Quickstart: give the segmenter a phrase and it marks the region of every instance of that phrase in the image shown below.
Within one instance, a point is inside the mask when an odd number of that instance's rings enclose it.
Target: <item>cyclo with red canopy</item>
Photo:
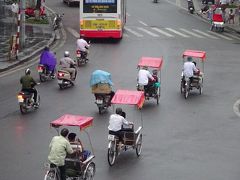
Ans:
[[[108,137],[108,142],[109,140],[108,147],[108,162],[110,166],[114,165],[116,158],[121,152],[126,151],[129,149],[135,149],[136,151],[137,156],[140,156],[142,148],[142,132],[141,132],[143,125],[142,115],[141,113],[140,126],[136,129],[138,130],[134,130],[134,125],[132,125],[132,131],[123,131],[122,136],[122,144],[124,145],[120,146],[120,143],[119,138],[117,135],[109,134]],[[142,108],[145,99],[144,96],[144,92],[140,91],[122,90],[117,90],[117,91],[110,102],[114,105],[132,105],[140,109]]]
[[[68,180],[82,180],[80,179],[89,180],[93,180],[93,178],[95,174],[95,163],[93,162],[93,158],[95,157],[91,141],[89,134],[86,130],[88,127],[92,126],[93,121],[93,117],[82,116],[78,115],[66,114],[55,120],[50,123],[50,126],[55,128],[59,134],[60,131],[60,127],[64,126],[77,127],[79,128],[80,132],[83,131],[86,133],[91,147],[91,152],[90,154],[87,158],[83,159],[81,154],[78,153],[73,157],[68,154],[65,160],[66,174]],[[52,167],[47,170],[47,171],[45,175],[45,180],[52,179],[56,180],[60,180],[60,176],[59,169],[56,167],[52,168]]]
[[[162,57],[158,58],[154,57],[141,57],[138,64],[138,68],[140,71],[140,69],[145,67],[153,69],[152,70],[152,76],[154,77],[155,81],[153,81],[149,80],[149,83],[146,89],[143,85],[137,84],[137,90],[146,92],[145,93],[145,97],[148,101],[151,97],[152,98],[156,99],[158,105],[159,103],[161,92],[161,70],[163,62],[163,58]]]
[[[183,56],[183,63],[186,62],[187,57],[192,57],[193,59],[193,63],[195,63],[197,61],[201,63],[200,67],[196,65],[196,67],[199,71],[200,72],[195,72],[191,83],[191,80],[183,75],[183,71],[181,77],[181,81],[180,92],[184,94],[185,99],[187,99],[188,96],[190,91],[194,89],[198,89],[199,90],[199,94],[202,94],[203,86],[204,67],[204,63],[206,59],[206,53],[205,51],[193,50],[185,50],[183,53],[182,58]]]

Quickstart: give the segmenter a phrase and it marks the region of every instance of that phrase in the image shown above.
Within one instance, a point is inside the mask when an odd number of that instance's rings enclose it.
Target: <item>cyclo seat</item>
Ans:
[[[77,177],[81,175],[82,174],[82,170],[81,165],[82,161],[78,158],[76,156],[73,158],[68,155],[65,160],[66,176],[71,177]]]
[[[124,131],[123,132],[123,140],[125,145],[130,145],[134,144],[135,140],[135,133],[134,132]]]

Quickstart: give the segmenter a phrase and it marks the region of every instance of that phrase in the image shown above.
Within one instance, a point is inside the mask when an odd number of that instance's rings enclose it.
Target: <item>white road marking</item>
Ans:
[[[181,36],[187,38],[191,36],[189,36],[175,30],[171,28],[164,28],[167,29],[169,31],[170,31]]]
[[[234,40],[232,38],[224,36],[225,35],[220,34],[210,31],[208,31],[209,33],[214,34],[214,35],[222,38],[228,40]]]
[[[240,37],[236,36],[237,35],[228,34],[224,33],[225,35],[233,38],[236,39],[240,40]]]
[[[176,0],[176,5],[179,7],[181,7],[181,1],[180,0]]]
[[[201,31],[196,29],[192,29],[193,31],[198,32],[198,33],[213,39],[219,39],[219,38],[214,36]]]
[[[155,27],[153,28],[152,29],[162,34],[163,35],[170,37],[174,37],[174,36],[162,30]]]
[[[206,38],[202,36],[192,32],[183,28],[180,28],[180,30],[184,31],[184,32],[189,34],[195,37],[202,38]]]
[[[138,22],[145,26],[149,26],[147,24],[142,21],[138,20]]]
[[[156,34],[151,32],[152,31],[149,31],[141,27],[138,27],[138,29],[154,37],[158,37],[160,36]]]
[[[240,111],[239,113],[240,105],[240,99],[239,99],[234,103],[233,107],[233,111],[234,111],[236,115],[240,117]]]
[[[79,38],[80,36],[79,32],[78,32],[75,30],[69,27],[67,27],[67,29],[74,37]]]
[[[143,35],[137,32],[132,30],[132,29],[125,27],[124,29],[128,31],[138,37],[143,37]]]
[[[128,13],[125,14],[130,17],[131,15]]]

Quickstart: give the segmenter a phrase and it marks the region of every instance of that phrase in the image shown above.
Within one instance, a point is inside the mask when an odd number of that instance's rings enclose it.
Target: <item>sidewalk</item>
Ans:
[[[240,25],[239,18],[240,18],[238,13],[236,13],[235,16],[234,21],[235,21],[233,25],[231,21],[231,24],[228,23],[230,22],[226,22],[225,25],[225,29],[237,32],[238,33],[240,33]],[[206,14],[202,14],[201,11],[202,6],[203,8],[202,1],[203,0],[193,0],[195,8],[197,15],[198,15],[206,21],[208,21],[211,25],[211,21],[207,16],[207,12]],[[228,16],[230,9],[233,9],[233,12],[235,12],[235,8],[226,8],[226,19],[228,19]],[[239,6],[240,4],[237,2],[233,3],[237,6]]]
[[[20,49],[18,57],[18,59],[10,60],[9,59],[10,39],[13,34],[15,34],[17,28],[15,23],[13,23],[13,18],[6,13],[9,13],[8,9],[9,9],[8,5],[3,4],[3,1],[0,1],[0,15],[1,13],[0,20],[0,47],[1,45],[0,52],[0,72],[3,72],[8,70],[20,64],[29,60],[30,60],[41,52],[46,45],[50,46],[54,43],[56,35],[51,26],[51,22],[48,24],[26,24],[25,29],[25,44],[24,48]]]

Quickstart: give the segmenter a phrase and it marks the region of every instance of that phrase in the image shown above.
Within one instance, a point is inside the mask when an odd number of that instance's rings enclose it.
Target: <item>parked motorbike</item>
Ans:
[[[192,0],[188,0],[188,11],[192,14],[193,14],[195,10],[194,5]]]
[[[71,75],[68,71],[61,69],[59,70],[58,70],[57,74],[58,84],[60,88],[60,89],[64,89],[68,87],[74,86],[75,80],[77,78],[73,79],[72,80]],[[77,69],[74,67],[76,69],[75,73],[76,71],[75,78],[77,74]]]
[[[38,69],[39,77],[41,82],[44,82],[51,79],[55,79],[55,75],[52,75],[51,72],[48,71],[46,66],[45,66],[41,64],[38,65]]]
[[[33,8],[29,8],[31,7],[25,9],[25,16],[26,18],[35,17],[35,10],[37,9]],[[41,6],[39,13],[40,18],[45,18],[46,16],[46,14],[43,8]]]
[[[40,96],[38,92],[37,95],[38,93],[37,100],[37,104],[34,104],[33,93],[26,92],[24,91],[20,91],[17,96],[20,109],[20,112],[23,114],[27,113],[30,110],[38,109],[40,105]]]
[[[96,101],[95,102],[98,108],[99,112],[99,114],[101,114],[105,111],[106,111],[109,106],[111,106],[110,99],[111,99],[111,95],[107,94],[95,94]]]
[[[60,15],[62,14],[56,14],[56,15],[53,20],[53,29],[55,30],[60,28],[61,27],[62,19],[62,18],[64,14]]]

